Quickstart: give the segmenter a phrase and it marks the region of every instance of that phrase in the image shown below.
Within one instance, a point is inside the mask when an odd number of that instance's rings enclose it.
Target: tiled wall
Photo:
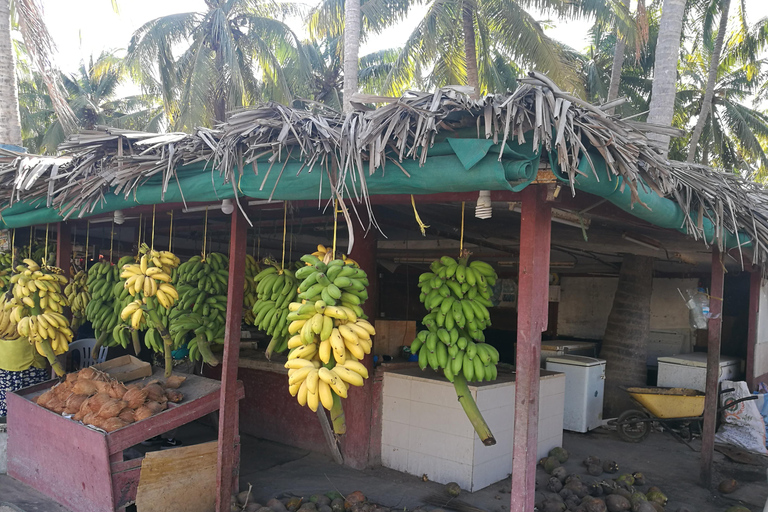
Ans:
[[[462,488],[473,492],[507,477],[511,473],[515,386],[511,380],[469,387],[496,440],[496,445],[487,447],[479,440],[458,401],[452,384],[432,373],[414,370],[385,373],[383,393],[382,432],[382,465],[417,476],[427,475],[430,480],[442,483],[457,482]],[[542,377],[540,391],[538,456],[543,457],[552,448],[562,444],[562,433],[565,380],[563,374]]]

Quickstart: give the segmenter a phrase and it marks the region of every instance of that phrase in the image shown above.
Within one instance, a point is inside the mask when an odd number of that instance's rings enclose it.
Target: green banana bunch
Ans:
[[[248,325],[254,325],[255,316],[253,312],[253,307],[257,299],[257,285],[255,281],[256,276],[261,272],[260,268],[257,262],[251,255],[247,255],[245,267],[245,283],[243,301],[243,321]]]
[[[70,281],[64,289],[64,293],[70,305],[72,316],[71,327],[73,331],[76,331],[82,323],[86,316],[85,310],[91,298],[87,284],[88,275],[83,269],[74,274]]]
[[[13,254],[10,252],[4,252],[0,254],[0,292],[8,291],[10,279],[13,272]]]
[[[256,287],[256,300],[252,306],[253,320],[253,325],[272,337],[266,351],[267,357],[271,358],[272,353],[286,351],[288,339],[288,316],[290,312],[288,308],[289,304],[296,298],[298,282],[293,271],[288,268],[279,269],[277,265],[272,263],[255,276],[253,280]]]
[[[124,289],[119,277],[120,268],[125,264],[133,262],[133,257],[123,257],[116,266],[107,261],[102,261],[95,264],[88,270],[88,276],[86,282],[86,286],[89,291],[90,297],[84,311],[86,319],[92,323],[97,339],[97,345],[93,350],[97,352],[102,345],[109,347],[121,344],[119,340],[113,337],[113,330],[119,322],[119,312],[115,314],[114,307],[116,292],[118,296]],[[125,290],[127,296],[129,291]]]
[[[210,349],[210,343],[223,344],[226,312],[229,260],[224,254],[211,253],[204,259],[200,256],[196,256],[179,266],[175,281],[179,295],[179,300],[168,316],[168,329],[176,349],[187,343],[190,360],[202,360],[213,367],[219,363]],[[195,335],[189,340],[190,333]]]
[[[468,381],[491,381],[496,379],[499,353],[493,346],[486,344],[483,330],[490,326],[491,288],[497,279],[497,274],[489,264],[481,261],[467,262],[467,258],[456,259],[444,256],[431,264],[430,271],[419,276],[420,299],[429,312],[422,321],[427,330],[420,331],[411,346],[412,353],[418,354],[421,370],[428,366],[434,370],[442,369],[447,379],[453,383],[456,375],[462,375]]]

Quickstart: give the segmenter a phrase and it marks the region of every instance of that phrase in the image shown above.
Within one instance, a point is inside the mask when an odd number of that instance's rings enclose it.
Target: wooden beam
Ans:
[[[216,512],[229,512],[231,508],[231,497],[233,493],[233,481],[239,470],[237,459],[239,407],[237,395],[237,385],[239,350],[241,331],[245,270],[245,261],[247,250],[247,221],[237,207],[231,215],[228,291],[225,331],[225,342],[223,355],[219,417]]]
[[[754,371],[754,358],[755,346],[758,341],[758,325],[759,311],[760,293],[762,282],[762,273],[760,267],[754,267],[750,274],[749,303],[748,329],[746,367],[746,383],[753,392],[757,384]]]
[[[57,242],[56,265],[62,269],[64,275],[69,279],[70,277],[70,263],[72,255],[72,248],[70,227],[67,222],[59,222],[57,225]]]
[[[530,186],[524,189],[521,209],[520,252],[518,300],[518,316],[513,453],[510,512],[529,512],[534,509],[536,476],[540,369],[540,356],[541,334],[547,327],[547,306],[551,227],[551,207],[545,202],[546,188],[541,186]]]
[[[711,317],[708,322],[707,370],[706,379],[706,392],[702,439],[700,477],[702,486],[708,489],[712,487],[712,468],[719,396],[718,387],[720,364],[721,337],[724,282],[724,268],[721,251],[715,246],[712,251],[712,274],[710,292],[710,311]]]

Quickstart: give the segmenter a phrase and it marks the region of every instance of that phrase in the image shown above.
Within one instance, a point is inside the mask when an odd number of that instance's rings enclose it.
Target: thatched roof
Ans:
[[[581,160],[586,159],[594,172],[589,154],[599,153],[605,161],[610,180],[619,175],[630,190],[635,208],[645,207],[637,192],[651,190],[678,203],[686,215],[681,230],[696,238],[705,238],[701,219],[710,218],[716,232],[749,236],[755,247],[753,262],[768,263],[768,194],[762,186],[735,175],[700,166],[668,161],[645,134],[652,132],[680,135],[678,130],[618,119],[605,113],[609,105],[593,106],[560,90],[544,76],[531,73],[513,93],[490,95],[478,101],[471,98],[466,87],[447,87],[431,92],[407,92],[402,98],[354,97],[358,109],[347,116],[325,110],[295,109],[272,103],[233,112],[227,122],[214,129],[199,128],[194,134],[173,133],[160,135],[107,128],[72,135],[60,148],[62,157],[41,157],[0,150],[0,209],[21,201],[57,209],[66,216],[81,216],[99,212],[99,203],[108,194],[119,194],[129,198],[147,179],[161,175],[165,187],[179,178],[179,167],[197,162],[207,162],[209,171],[220,175],[234,187],[243,172],[281,173],[279,163],[289,157],[303,160],[302,173],[319,169],[328,176],[334,196],[351,203],[361,202],[369,208],[366,185],[387,163],[398,167],[406,159],[415,159],[424,164],[437,137],[470,128],[480,139],[542,143],[543,153],[556,155],[556,163],[569,180],[574,194]],[[382,105],[375,109],[365,106],[374,103]]]

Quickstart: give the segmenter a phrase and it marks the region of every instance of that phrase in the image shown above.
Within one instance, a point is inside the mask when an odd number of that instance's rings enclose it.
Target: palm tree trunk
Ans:
[[[690,141],[688,153],[686,161],[690,163],[694,161],[696,155],[697,147],[707,119],[711,111],[712,103],[719,64],[721,54],[724,43],[724,39],[727,28],[729,9],[731,0],[723,0],[721,6],[722,10],[717,37],[709,65],[708,75],[705,93],[700,112]]]
[[[625,54],[626,42],[617,31],[616,34],[616,41],[611,72],[610,83],[607,99],[608,103],[618,98],[622,67],[625,60]],[[615,111],[615,107],[610,109],[606,112],[610,115],[613,115]]]
[[[650,307],[653,279],[653,265],[654,259],[650,257],[628,254],[623,259],[617,288],[602,344],[601,355],[606,361],[606,374],[604,412],[604,417],[609,418],[615,417],[625,410],[633,407],[632,402],[620,386],[645,385],[647,371],[646,367],[647,345],[650,326]]]
[[[213,99],[214,105],[214,113],[215,121],[224,123],[226,121],[227,99],[226,94],[227,88],[222,79],[217,81],[215,96]],[[215,63],[218,77],[224,77],[224,59],[220,48],[216,48]]]
[[[0,0],[0,143],[21,146],[22,142],[17,83],[14,55],[11,36],[10,0]]]
[[[674,115],[677,75],[677,67],[680,50],[680,44],[686,0],[664,0],[655,54],[655,65],[651,100],[649,109],[648,122],[665,126],[670,126]],[[665,155],[667,154],[670,140],[670,136],[651,133],[648,138],[658,141],[660,148]]]
[[[474,3],[466,0],[462,4],[462,16],[464,39],[464,43],[465,61],[467,77],[467,84],[475,89],[471,97],[477,99],[480,97],[480,89],[478,71],[477,53],[475,42],[474,13]]]
[[[345,0],[344,50],[344,74],[343,97],[343,112],[352,112],[352,106],[350,102],[351,97],[358,92],[359,47],[360,39],[360,27],[361,21],[360,0]]]

